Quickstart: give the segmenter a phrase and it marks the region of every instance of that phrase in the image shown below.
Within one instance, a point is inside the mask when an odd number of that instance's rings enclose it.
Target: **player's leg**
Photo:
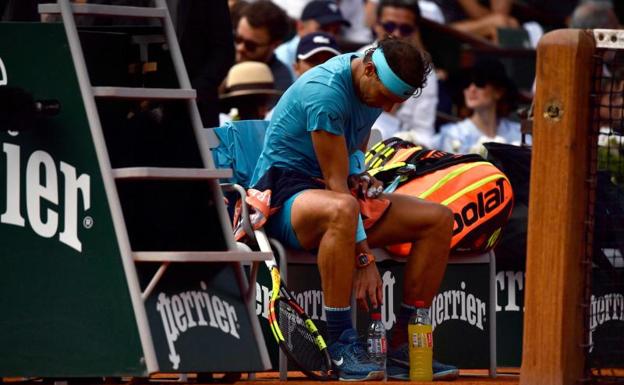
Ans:
[[[358,205],[356,199],[350,195],[338,193],[326,190],[307,190],[296,196],[291,209],[291,225],[301,246],[306,249],[317,249],[318,262],[323,288],[325,305],[332,307],[345,307],[350,305],[354,260],[355,243],[354,242],[358,211]]]
[[[380,247],[397,243],[412,242],[412,248],[405,267],[405,281],[403,291],[404,301],[409,302],[423,299],[428,307],[433,297],[437,292],[445,270],[448,258],[453,222],[452,212],[447,208],[441,205],[405,195],[397,194],[391,194],[384,197],[391,200],[392,204],[387,212],[371,229],[367,230],[368,242],[371,247]]]
[[[370,380],[383,378],[383,368],[372,362],[365,353],[365,348],[359,340],[351,321],[351,311],[350,307],[355,256],[355,236],[358,214],[358,203],[354,197],[326,190],[305,190],[289,202],[291,230],[301,248],[308,249],[316,249],[324,297],[327,322],[329,352],[341,380]]]
[[[407,344],[407,324],[415,309],[411,305],[416,300],[424,300],[429,307],[433,296],[437,293],[446,268],[452,234],[453,220],[452,212],[444,206],[405,195],[391,194],[385,197],[393,201],[390,209],[378,223],[367,232],[369,244],[373,247],[379,247],[397,243],[412,242],[412,248],[406,264],[404,278],[403,299],[392,334],[388,365],[388,377],[395,379],[409,379],[409,362]],[[434,380],[451,380],[456,378],[459,372],[456,367],[433,361]]]

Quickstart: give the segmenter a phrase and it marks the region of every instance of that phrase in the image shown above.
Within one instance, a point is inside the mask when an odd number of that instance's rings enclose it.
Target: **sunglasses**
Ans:
[[[259,47],[268,46],[270,43],[261,44],[251,40],[246,39],[238,35],[234,35],[234,40],[236,45],[241,44],[243,44],[245,50],[249,52],[253,52],[257,50]]]
[[[467,81],[464,87],[465,89],[470,87],[471,84],[474,84],[476,87],[481,89],[486,87],[487,83],[483,81],[469,81],[468,83]]]
[[[476,74],[478,75],[473,75],[464,80],[463,85],[465,90],[467,88],[472,84],[473,84],[478,88],[485,88],[488,84],[492,84],[492,81],[486,77],[487,76]]]
[[[400,24],[390,21],[389,22],[381,23],[382,28],[389,34],[395,33],[393,32],[398,29],[400,35],[404,37],[410,35],[415,31],[415,27],[409,24]]]

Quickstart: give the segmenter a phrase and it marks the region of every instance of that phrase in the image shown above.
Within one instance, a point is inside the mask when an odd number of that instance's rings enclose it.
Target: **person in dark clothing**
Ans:
[[[197,103],[204,127],[215,127],[219,125],[219,107],[218,88],[221,83],[234,63],[234,46],[231,22],[227,0],[185,0],[179,2],[177,9],[177,22],[178,38],[186,67],[192,86],[197,92]]]
[[[243,9],[235,34],[236,62],[253,61],[265,62],[270,68],[274,78],[276,88],[281,91],[285,91],[293,82],[292,74],[288,67],[276,57],[274,52],[277,46],[281,44],[289,33],[290,27],[288,16],[280,7],[267,0],[262,0],[252,3]]]

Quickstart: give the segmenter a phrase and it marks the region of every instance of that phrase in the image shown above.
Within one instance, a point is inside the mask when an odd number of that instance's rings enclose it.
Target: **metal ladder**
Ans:
[[[159,368],[145,310],[144,303],[172,262],[233,262],[239,273],[239,285],[247,303],[251,319],[255,322],[254,329],[259,328],[250,295],[255,287],[254,281],[247,283],[242,270],[241,262],[257,262],[270,258],[270,253],[246,251],[239,250],[233,237],[229,217],[225,207],[218,179],[231,177],[232,171],[228,169],[215,169],[207,137],[210,133],[204,130],[195,100],[196,92],[192,87],[185,67],[173,24],[165,0],[155,0],[155,7],[143,7],[72,3],[68,0],[58,0],[56,4],[39,4],[39,14],[60,14],[67,37],[81,92],[113,221],[115,231],[122,257],[122,261],[138,326],[141,343],[145,356],[145,364],[150,374]],[[210,185],[227,245],[227,251],[142,251],[132,250],[116,184],[118,180],[206,180]],[[110,161],[95,98],[180,100],[185,100],[204,168],[130,167],[113,169]],[[157,18],[161,22],[180,88],[93,87],[88,74],[85,60],[75,21],[74,15],[112,16],[136,18]],[[160,266],[145,289],[141,292],[135,262],[160,262]]]

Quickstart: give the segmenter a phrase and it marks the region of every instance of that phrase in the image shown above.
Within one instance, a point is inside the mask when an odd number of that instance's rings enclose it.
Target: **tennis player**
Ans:
[[[451,211],[441,205],[398,194],[382,195],[380,182],[362,172],[364,164],[363,153],[373,124],[382,111],[392,111],[395,105],[417,95],[424,85],[431,66],[426,54],[404,40],[390,38],[379,42],[378,46],[363,55],[352,53],[337,56],[303,74],[282,96],[275,108],[265,139],[264,146],[252,179],[252,186],[258,190],[272,189],[271,206],[281,208],[270,217],[265,227],[268,233],[291,247],[317,251],[327,320],[329,353],[341,380],[374,380],[383,378],[383,368],[370,360],[352,325],[350,301],[354,288],[359,304],[364,308],[380,306],[382,299],[382,282],[370,248],[411,241],[414,245],[405,267],[404,303],[422,300],[429,306],[440,285],[447,263],[453,220]],[[409,361],[407,354],[407,322],[414,309],[402,304],[392,338],[387,370],[389,378],[408,379]],[[365,230],[357,198],[350,191],[356,187],[362,197],[388,199],[390,206],[374,225]],[[457,376],[457,367],[434,363],[435,378],[449,378]]]

